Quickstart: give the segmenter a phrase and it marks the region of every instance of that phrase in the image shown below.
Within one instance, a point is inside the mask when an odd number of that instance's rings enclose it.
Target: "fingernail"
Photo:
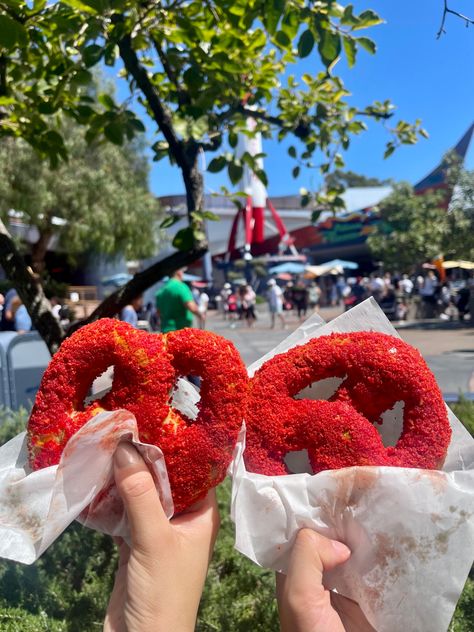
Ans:
[[[352,554],[350,550],[346,545],[341,542],[335,540],[331,540],[332,545],[335,550],[339,555],[348,557]]]
[[[130,466],[139,464],[142,460],[140,455],[136,449],[132,445],[128,443],[120,443],[116,450],[115,455],[115,462],[118,468],[125,468]]]

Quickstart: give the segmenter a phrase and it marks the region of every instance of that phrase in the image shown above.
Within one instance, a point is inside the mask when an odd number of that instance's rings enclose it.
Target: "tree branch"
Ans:
[[[175,87],[177,92],[178,100],[179,105],[181,106],[189,104],[189,96],[180,83],[172,67],[171,66],[167,57],[156,38],[152,37],[152,41],[156,52],[160,60],[164,70],[167,76],[170,81]]]
[[[34,325],[44,340],[52,355],[56,352],[64,335],[64,331],[52,313],[49,302],[46,298],[37,277],[27,265],[17,249],[15,244],[4,223],[0,219],[0,264],[15,288],[26,307]]]
[[[254,109],[247,107],[242,104],[237,104],[232,106],[217,116],[219,121],[223,122],[232,117],[234,114],[239,113],[244,116],[254,118],[274,125],[281,128],[286,126],[287,124],[283,118],[271,115],[263,110]],[[356,114],[360,116],[368,116],[380,119],[389,120],[394,114],[390,112],[386,113],[382,113],[366,111],[357,111]],[[295,128],[295,132],[299,128]]]
[[[448,0],[444,0],[444,4],[443,13],[441,21],[440,27],[436,36],[438,40],[442,35],[446,33],[446,31],[444,27],[446,20],[447,15],[450,14],[454,15],[459,18],[465,21],[466,27],[470,24],[474,24],[474,19],[470,18],[467,16],[455,10],[451,9],[448,5]]]
[[[171,115],[168,109],[164,106],[148,76],[147,72],[140,62],[133,48],[130,35],[125,35],[118,43],[120,55],[127,71],[131,74],[145,97],[152,112],[154,119],[169,145],[169,149],[173,157],[181,168],[186,164],[186,158],[183,144],[176,135],[173,126]]]
[[[142,293],[164,277],[168,276],[178,269],[186,266],[196,261],[206,253],[206,249],[195,249],[188,251],[179,251],[159,261],[145,270],[136,274],[128,283],[106,298],[94,311],[87,319],[73,323],[67,332],[68,336],[81,327],[100,318],[109,317],[113,317],[134,298]]]

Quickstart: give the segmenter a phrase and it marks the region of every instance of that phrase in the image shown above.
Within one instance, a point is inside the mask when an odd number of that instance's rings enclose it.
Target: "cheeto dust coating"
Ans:
[[[419,352],[398,338],[377,332],[356,332],[318,337],[273,358],[264,364],[251,380],[246,419],[247,428],[245,461],[248,471],[269,475],[280,475],[289,473],[283,459],[288,452],[306,449],[314,472],[358,465],[380,465],[432,469],[441,468],[452,435],[443,399],[434,377]],[[404,401],[402,434],[394,447],[385,447],[374,424],[380,423],[382,413],[392,408],[397,401]],[[314,382],[331,377],[345,378],[329,401],[294,399],[295,395]]]
[[[128,409],[136,417],[140,440],[159,446],[164,451],[176,512],[181,511],[201,498],[224,478],[243,418],[248,382],[245,366],[232,343],[211,332],[189,329],[167,334],[152,334],[138,330],[125,323],[111,319],[102,319],[80,329],[62,344],[44,374],[28,424],[28,440],[30,463],[34,470],[58,463],[64,447],[71,436],[94,415],[104,410]],[[193,421],[171,407],[170,400],[177,377],[191,374],[202,377],[201,397],[197,419]],[[84,400],[94,379],[111,365],[115,367],[112,390],[103,398],[84,408]]]

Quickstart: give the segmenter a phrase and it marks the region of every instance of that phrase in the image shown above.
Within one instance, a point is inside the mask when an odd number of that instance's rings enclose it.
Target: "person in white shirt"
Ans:
[[[374,299],[379,303],[386,289],[384,279],[379,275],[373,275],[370,280],[369,285],[369,289]]]
[[[438,280],[434,272],[430,270],[425,278],[424,277],[423,285],[420,289],[420,294],[422,298],[424,307],[423,314],[424,318],[434,318],[436,311],[436,293],[438,285]]]
[[[276,315],[279,319],[283,328],[287,327],[285,319],[283,315],[283,292],[279,286],[276,283],[274,279],[270,279],[267,284],[268,286],[267,299],[268,301],[271,319],[271,328],[275,328]]]
[[[199,293],[198,304],[198,309],[201,317],[200,322],[200,328],[205,330],[206,323],[206,319],[209,302],[209,298],[208,294],[204,291]]]
[[[412,295],[414,287],[414,285],[410,278],[409,278],[407,274],[403,274],[402,278],[399,282],[399,286],[404,294],[405,298],[410,298]]]

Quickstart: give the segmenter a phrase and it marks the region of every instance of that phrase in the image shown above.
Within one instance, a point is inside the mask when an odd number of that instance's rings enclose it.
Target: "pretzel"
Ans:
[[[247,428],[245,462],[249,471],[269,475],[289,474],[284,459],[287,453],[307,449],[313,472],[359,465],[378,465],[432,469],[441,467],[450,441],[451,431],[443,399],[434,377],[418,351],[396,337],[376,332],[358,332],[322,336],[274,357],[263,365],[251,380],[246,419]],[[381,414],[400,400],[404,401],[403,430],[395,446],[385,447],[374,424],[381,423]],[[343,382],[329,401],[298,400],[293,397],[312,383],[330,377],[344,378]]]
[[[163,335],[146,333],[117,320],[102,319],[80,329],[62,344],[44,374],[29,421],[28,436],[30,463],[35,470],[58,463],[67,441],[93,416],[104,410],[126,409],[136,417],[140,441],[158,445],[164,453],[176,512],[180,511],[206,495],[207,491],[224,478],[242,420],[248,380],[245,368],[235,347],[221,336],[205,331],[188,329]],[[170,399],[177,377],[191,374],[202,376],[201,400],[197,420],[190,420],[171,406]],[[112,389],[106,396],[85,407],[84,400],[94,379],[111,365],[115,367]]]

